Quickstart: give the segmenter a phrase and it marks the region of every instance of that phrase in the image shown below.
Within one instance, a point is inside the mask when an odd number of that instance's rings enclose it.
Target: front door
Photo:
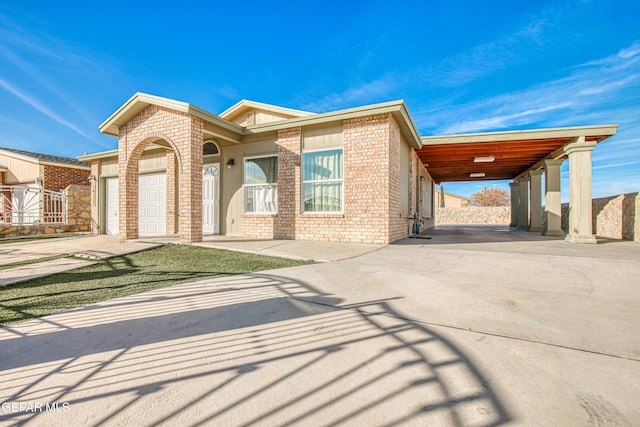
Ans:
[[[202,186],[203,198],[203,208],[202,212],[203,216],[203,234],[219,234],[219,206],[220,202],[219,191],[219,164],[210,164],[203,167],[203,182]]]
[[[105,233],[111,235],[117,235],[119,232],[118,207],[118,177],[110,178],[105,179],[106,218],[105,223],[106,228]]]

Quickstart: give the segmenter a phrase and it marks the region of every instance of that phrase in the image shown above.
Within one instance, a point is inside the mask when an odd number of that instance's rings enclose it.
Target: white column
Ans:
[[[509,227],[517,227],[519,218],[519,183],[515,179],[513,183],[509,183],[510,188],[511,200],[511,222]]]
[[[558,160],[546,160],[544,164],[545,178],[545,228],[542,235],[553,236],[563,236],[566,234],[562,231],[561,224],[562,213],[561,208],[561,169],[564,159]]]
[[[518,228],[527,230],[529,227],[529,184],[530,178],[527,176],[518,179],[519,186],[519,211]]]
[[[570,198],[569,209],[569,230],[565,240],[571,243],[597,243],[592,231],[592,152],[596,144],[595,142],[586,142],[583,135],[564,147],[564,151],[568,155],[569,161],[569,194]]]
[[[530,195],[530,212],[529,231],[534,232],[542,232],[542,200],[541,196],[542,192],[542,170],[531,170],[529,172],[531,192]]]

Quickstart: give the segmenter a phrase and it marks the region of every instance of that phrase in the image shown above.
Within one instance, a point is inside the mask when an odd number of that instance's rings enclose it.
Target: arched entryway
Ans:
[[[178,195],[180,191],[178,187],[177,171],[181,168],[180,156],[174,143],[167,136],[160,139],[156,136],[149,136],[140,142],[131,153],[127,161],[125,177],[126,185],[125,202],[127,211],[126,238],[132,238],[134,228],[138,237],[161,236],[175,234],[178,230],[177,222],[179,207]]]
[[[119,184],[120,238],[123,240],[139,238],[146,234],[158,235],[179,233],[181,240],[186,243],[202,241],[202,203],[203,143],[202,120],[189,115],[149,105],[146,110],[120,128],[118,160],[119,168]],[[155,150],[163,153],[164,166],[154,170],[153,159],[149,167],[142,171],[145,158],[149,152]]]

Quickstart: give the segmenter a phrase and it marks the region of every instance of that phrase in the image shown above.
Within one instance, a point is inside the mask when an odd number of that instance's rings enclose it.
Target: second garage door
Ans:
[[[157,174],[147,174],[139,176],[139,236],[154,236],[166,234],[166,173],[159,173]]]

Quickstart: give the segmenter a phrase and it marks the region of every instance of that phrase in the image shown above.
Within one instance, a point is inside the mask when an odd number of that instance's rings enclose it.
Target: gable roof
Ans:
[[[40,153],[14,149],[10,148],[0,147],[0,154],[4,154],[16,158],[28,158],[25,160],[34,160],[40,163],[64,166],[72,166],[77,167],[90,168],[90,163],[82,162],[77,159]]]
[[[290,118],[310,116],[316,114],[314,113],[293,109],[249,100],[242,100],[218,115],[227,120],[248,109],[259,109],[287,116]]]
[[[390,113],[396,120],[400,128],[401,133],[412,147],[418,149],[423,146],[420,136],[409,112],[403,100],[396,100],[382,103],[368,105],[316,114],[263,124],[251,125],[245,128],[246,134],[277,130],[300,126],[305,126],[371,115]]]
[[[222,113],[226,117],[239,112],[243,108],[259,108],[290,115],[294,117],[267,123],[244,127],[230,121],[225,118],[208,112],[188,103],[139,92],[134,95],[105,121],[99,126],[100,132],[115,136],[119,136],[119,128],[145,109],[148,105],[154,105],[193,115],[202,119],[207,123],[219,126],[232,132],[241,138],[245,135],[256,134],[294,127],[311,125],[376,114],[391,113],[398,123],[402,134],[413,148],[420,148],[422,145],[419,134],[404,102],[400,100],[363,106],[317,114],[244,100]]]
[[[145,109],[148,105],[154,105],[171,109],[189,114],[242,135],[242,127],[236,124],[188,103],[158,96],[137,92],[99,126],[100,132],[115,136],[119,136],[119,128]]]

